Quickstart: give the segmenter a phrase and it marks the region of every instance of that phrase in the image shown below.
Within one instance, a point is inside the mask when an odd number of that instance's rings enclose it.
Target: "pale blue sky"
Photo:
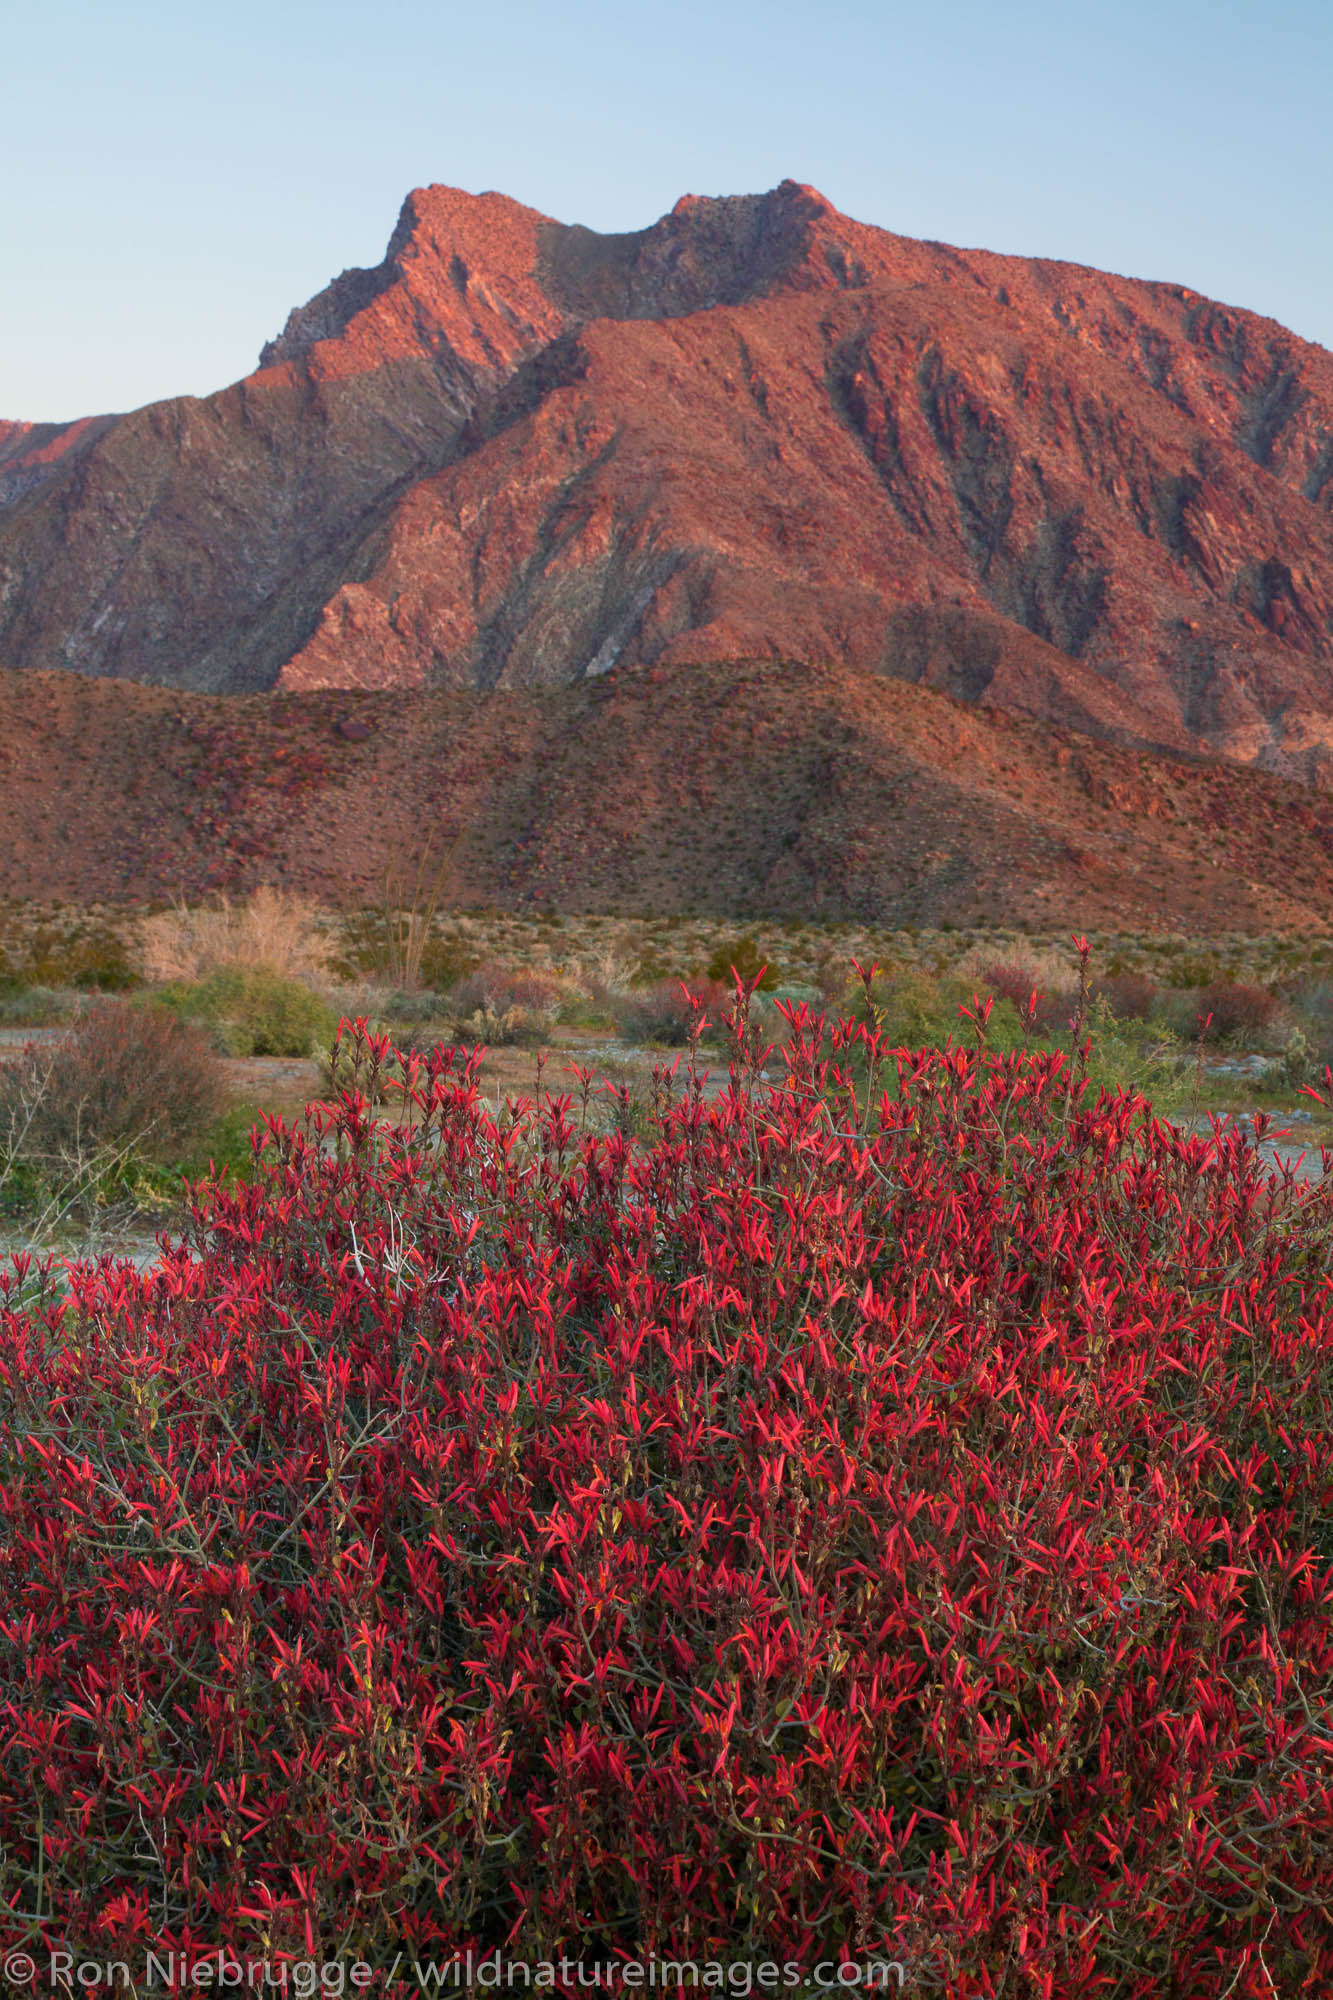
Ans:
[[[406,190],[429,181],[506,192],[560,219],[612,231],[647,226],[682,194],[759,192],[788,176],[811,183],[855,218],[906,233],[1009,252],[1064,257],[1136,276],[1169,279],[1281,319],[1307,338],[1333,343],[1333,0],[1011,0],[835,0],[818,8],[768,0],[684,0],[669,10],[621,0],[493,0],[487,5],[232,0],[206,9],[188,0],[7,0],[2,37],[4,198],[0,203],[0,416],[51,420],[214,389],[248,371],[287,313],[346,265],[377,263]]]

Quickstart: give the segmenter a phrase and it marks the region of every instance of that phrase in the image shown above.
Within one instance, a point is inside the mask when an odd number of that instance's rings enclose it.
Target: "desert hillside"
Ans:
[[[414,854],[428,839],[453,854],[450,899],[466,907],[646,914],[762,915],[893,924],[991,923],[1253,933],[1326,928],[1333,897],[1333,816],[1321,791],[1233,765],[1122,748],[845,667],[746,662],[653,669],[564,688],[497,692],[329,691],[219,698],[62,674],[0,673],[0,897],[124,903],[280,882],[336,904],[365,901],[391,858]]]

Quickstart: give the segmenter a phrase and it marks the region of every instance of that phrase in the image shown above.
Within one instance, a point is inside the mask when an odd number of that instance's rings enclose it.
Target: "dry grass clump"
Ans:
[[[152,985],[200,981],[223,969],[264,967],[286,978],[316,978],[329,973],[331,944],[319,923],[315,907],[306,899],[273,887],[259,887],[245,905],[234,905],[224,896],[212,907],[188,907],[183,902],[141,920],[135,946],[140,975]]]

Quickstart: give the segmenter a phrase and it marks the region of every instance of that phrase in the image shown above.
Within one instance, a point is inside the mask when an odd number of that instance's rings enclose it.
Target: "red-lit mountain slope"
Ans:
[[[63,430],[0,426],[0,661],[207,690],[547,688],[654,665],[773,657],[885,674],[1125,743],[1218,754],[1310,780],[1333,772],[1333,356],[1268,321],[1167,285],[909,240],[853,222],[790,181],[766,196],[684,201],[646,232],[612,238],[557,224],[502,197],[431,187],[410,196],[381,266],[347,273],[292,317],[254,374],[229,389]]]
[[[0,898],[135,902],[278,882],[333,903],[375,900],[387,865],[431,836],[452,856],[449,895],[461,904],[632,914],[705,913],[881,923],[1026,923],[1038,928],[1222,931],[1326,930],[1333,905],[1333,810],[1326,796],[1294,781],[1216,761],[1187,761],[1100,742],[854,670],[773,661],[647,669],[561,689],[478,692],[348,691],[216,697],[61,674],[0,672]]]

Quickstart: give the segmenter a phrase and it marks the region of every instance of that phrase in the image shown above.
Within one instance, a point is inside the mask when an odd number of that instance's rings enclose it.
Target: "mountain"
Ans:
[[[402,690],[208,696],[61,673],[0,673],[0,898],[131,903],[279,883],[333,904],[374,902],[388,862],[417,853],[428,831],[452,857],[448,894],[459,905],[654,916],[686,913],[888,924],[996,923],[1100,929],[1259,933],[1326,929],[1333,898],[1333,803],[1318,789],[1218,760],[1192,761],[1113,745],[850,668],[766,661],[652,668],[554,689],[462,693]]]
[[[203,692],[386,690],[467,694],[536,692],[696,663],[777,660],[901,681],[1131,748],[1224,758],[1322,786],[1333,781],[1333,356],[1269,321],[1170,285],[912,240],[848,220],[811,189],[789,181],[764,196],[683,200],[651,229],[613,237],[554,222],[503,197],[428,187],[409,196],[380,266],[346,272],[290,318],[251,376],[217,394],[61,427],[0,424],[0,662]]]

